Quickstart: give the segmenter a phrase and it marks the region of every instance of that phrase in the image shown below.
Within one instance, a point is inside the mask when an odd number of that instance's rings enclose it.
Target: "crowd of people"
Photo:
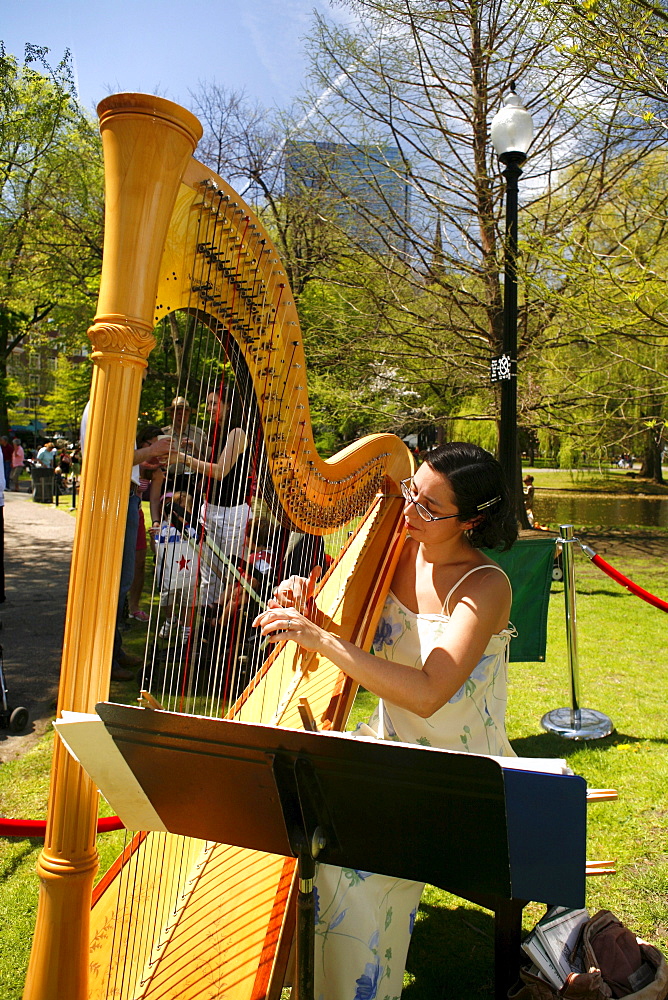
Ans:
[[[613,460],[613,465],[619,468],[633,469],[634,460],[633,456],[629,453],[622,453]]]
[[[202,626],[197,640],[204,646],[212,628],[221,629],[234,613],[238,633],[242,625],[247,633],[248,614],[238,614],[268,581],[270,551],[264,544],[264,560],[256,559],[260,536],[269,537],[260,517],[252,518],[249,494],[250,467],[247,436],[233,407],[232,393],[212,391],[206,399],[207,430],[196,425],[189,402],[181,395],[173,399],[167,413],[167,424],[139,427],[134,455],[127,518],[112,672],[112,680],[130,680],[141,661],[123,650],[124,616],[143,623],[150,618],[142,603],[147,573],[147,552],[152,549],[156,568],[155,587],[158,594],[161,619],[159,634],[173,648],[189,640],[194,607]],[[142,500],[147,502],[151,517],[150,526],[145,524]],[[82,445],[86,437],[87,409],[82,422]]]
[[[3,435],[0,439],[6,488],[19,493],[21,476],[24,471],[30,472],[35,468],[45,468],[53,471],[55,492],[60,492],[71,485],[73,477],[79,476],[81,462],[81,452],[79,447],[61,439],[56,442],[48,441],[37,449],[24,448],[20,438]]]

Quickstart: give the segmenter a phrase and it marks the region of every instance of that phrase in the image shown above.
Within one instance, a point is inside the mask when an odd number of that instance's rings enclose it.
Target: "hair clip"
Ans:
[[[477,511],[479,512],[494,505],[497,502],[501,500],[500,494],[492,499],[477,506]]]

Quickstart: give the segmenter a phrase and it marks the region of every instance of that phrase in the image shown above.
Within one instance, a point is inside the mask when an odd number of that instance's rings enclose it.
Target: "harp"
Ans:
[[[98,106],[105,159],[106,209],[104,255],[98,310],[91,331],[94,366],[81,498],[72,564],[58,710],[90,712],[108,693],[124,526],[142,375],[153,346],[156,323],[180,308],[214,332],[224,330],[227,359],[248,388],[261,448],[255,478],[276,522],[320,537],[354,522],[355,528],[316,594],[318,605],[333,629],[357,643],[369,645],[402,543],[400,481],[413,471],[409,450],[393,435],[372,435],[325,462],[317,455],[310,424],[303,351],[294,301],[271,240],[247,205],[218,177],[191,157],[202,132],[196,117],[169,101],[146,95],[125,94],[109,97]],[[96,789],[56,739],[45,846],[39,861],[40,902],[25,995],[28,1000],[86,1000],[105,996],[130,1000],[204,996],[256,1000],[279,992],[291,942],[285,918],[290,902],[293,862],[215,844],[137,833],[97,888],[91,912],[91,896],[97,865],[95,839]],[[355,691],[334,666],[287,643],[275,649],[226,709],[228,717],[301,728],[306,707],[320,728],[342,728]]]

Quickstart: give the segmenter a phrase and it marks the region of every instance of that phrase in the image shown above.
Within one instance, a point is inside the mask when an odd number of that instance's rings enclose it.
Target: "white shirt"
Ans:
[[[84,409],[81,420],[80,429],[80,445],[83,458],[89,411],[90,403],[89,399]],[[140,474],[139,464],[132,467],[131,478],[131,482],[139,487],[140,484]],[[135,450],[136,448],[136,441],[135,443]]]

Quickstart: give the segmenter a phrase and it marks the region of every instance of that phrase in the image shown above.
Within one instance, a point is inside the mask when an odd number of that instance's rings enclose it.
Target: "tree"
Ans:
[[[574,231],[603,209],[619,181],[658,143],[656,134],[631,135],[617,128],[617,120],[632,121],[611,81],[591,90],[586,67],[561,49],[561,26],[539,0],[351,0],[348,5],[361,19],[355,28],[341,28],[318,16],[311,38],[313,87],[304,108],[316,109],[309,121],[310,136],[320,142],[348,143],[375,156],[380,171],[394,171],[410,188],[410,212],[397,208],[378,181],[375,201],[355,197],[354,184],[343,185],[322,144],[321,169],[363,222],[363,233],[375,232],[377,249],[359,239],[360,249],[372,254],[382,272],[383,280],[363,285],[384,335],[389,367],[413,376],[422,357],[422,385],[428,385],[433,416],[444,423],[451,418],[453,395],[461,413],[488,420],[497,416],[496,400],[488,384],[489,358],[501,349],[503,293],[502,186],[497,162],[489,142],[489,123],[511,78],[517,78],[538,126],[523,184],[522,232],[531,231],[531,241],[525,240],[521,271],[530,278],[542,274],[545,247],[568,249]],[[525,296],[520,303],[520,400],[523,413],[531,415],[535,394],[524,392],[523,380],[530,374],[539,354],[534,346],[557,305]],[[552,273],[551,290],[564,294],[570,286],[571,273]],[[590,126],[587,109],[594,98],[607,113]],[[334,211],[329,222],[347,228]],[[398,151],[398,159],[387,155],[390,145]],[[348,227],[348,236],[356,242],[355,228]],[[471,413],[473,399],[481,409]],[[318,100],[327,91],[329,101]]]
[[[80,346],[94,308],[102,250],[103,202],[100,142],[95,128],[77,102],[69,52],[54,69],[47,62],[48,49],[27,45],[23,64],[6,52],[0,42],[0,429],[7,429],[7,358],[29,335],[46,334],[46,319],[56,322],[61,340],[65,333]],[[81,326],[83,308],[86,320]]]
[[[255,197],[257,211],[276,244],[298,304],[308,360],[313,420],[328,434],[327,440],[340,445],[363,432],[390,429],[402,434],[432,427],[436,416],[447,414],[458,394],[450,377],[447,400],[433,388],[433,372],[441,363],[442,344],[422,345],[413,355],[395,342],[397,324],[429,304],[416,303],[411,281],[397,280],[394,292],[394,323],[387,324],[378,305],[387,297],[383,267],[365,245],[353,237],[341,217],[342,200],[322,162],[318,147],[299,138],[312,115],[306,110],[299,120],[271,117],[236,94],[214,84],[202,84],[193,96],[193,109],[201,118],[206,130],[197,155],[239,187],[246,198]],[[172,331],[176,357],[187,341],[180,325]],[[406,270],[409,266],[398,261],[397,266]],[[342,164],[338,179],[345,175]],[[373,224],[366,231],[374,234]]]
[[[645,234],[646,251],[661,244],[660,227],[650,228],[636,210],[625,218],[619,192],[630,193],[644,161],[659,141],[655,127],[638,128],[637,108],[628,105],[612,74],[590,81],[591,66],[568,41],[566,25],[549,3],[493,0],[351,0],[360,26],[345,30],[317,17],[312,37],[313,88],[293,122],[270,117],[217,86],[202,86],[196,108],[212,137],[203,141],[212,164],[251,196],[277,244],[299,304],[314,395],[314,420],[340,438],[364,429],[393,428],[400,433],[437,423],[445,434],[464,434],[489,446],[498,403],[488,381],[489,359],[500,347],[503,295],[502,187],[487,128],[508,80],[517,76],[538,126],[525,174],[520,227],[524,294],[520,301],[520,435],[530,445],[539,439],[561,453],[609,449],[655,431],[662,419],[647,386],[628,376],[649,368],[635,322],[619,323],[622,287],[631,289],[633,268],[620,250],[639,230]],[[388,195],[388,177],[409,190],[408,207]],[[595,262],[616,255],[615,283]]]
[[[664,3],[641,0],[585,0],[579,3],[546,1],[545,6],[549,16],[560,25],[564,39],[560,49],[562,61],[575,62],[587,73],[593,87],[615,87],[623,113],[618,120],[609,121],[608,126],[622,136],[632,132],[634,141],[651,135],[663,143],[668,122],[668,11]],[[666,267],[652,267],[648,262],[647,233],[654,233],[660,246],[665,233],[666,201],[661,192],[662,182],[655,181],[649,199],[638,209],[637,201],[627,190],[617,199],[618,203],[626,196],[633,208],[625,212],[634,220],[627,237],[617,229],[618,244],[609,244],[608,258],[624,263],[625,281],[619,280],[619,269],[607,272],[616,291],[616,312],[630,317],[633,331],[642,325],[644,338],[639,357],[633,351],[633,339],[616,344],[613,354],[623,360],[627,369],[635,367],[644,373],[644,385],[638,388],[638,419],[644,430],[634,430],[634,435],[642,434],[646,437],[642,475],[662,482],[661,455],[665,438],[666,404],[665,366],[662,358],[652,360],[652,346],[665,353],[665,296],[659,280]],[[645,233],[644,246],[638,255],[638,233]],[[598,110],[592,105],[589,111],[596,120]]]
[[[564,61],[576,64],[585,69],[593,87],[611,87],[620,97],[629,117],[617,126],[631,128],[636,136],[640,132],[658,132],[661,138],[668,124],[668,8],[665,3],[644,0],[544,0],[545,14],[559,26],[562,41],[558,48]],[[590,114],[597,115],[596,104],[591,104]]]
[[[90,394],[91,370],[90,364],[82,360],[74,361],[63,355],[57,359],[54,374],[54,385],[52,391],[45,396],[45,404],[41,412],[48,428],[65,433],[72,442],[78,441],[82,414]]]
[[[665,190],[663,153],[655,153],[634,166],[617,185],[601,209],[587,219],[586,225],[572,228],[570,244],[543,250],[543,273],[535,276],[528,293],[544,305],[546,320],[536,342],[541,358],[534,411],[553,432],[602,460],[615,450],[645,453],[642,474],[661,481],[661,434],[668,412],[668,379],[664,365],[668,343],[668,295],[665,237],[668,225],[668,195]],[[549,398],[560,392],[561,408],[553,407]],[[567,275],[567,281],[554,281],[554,275]]]

